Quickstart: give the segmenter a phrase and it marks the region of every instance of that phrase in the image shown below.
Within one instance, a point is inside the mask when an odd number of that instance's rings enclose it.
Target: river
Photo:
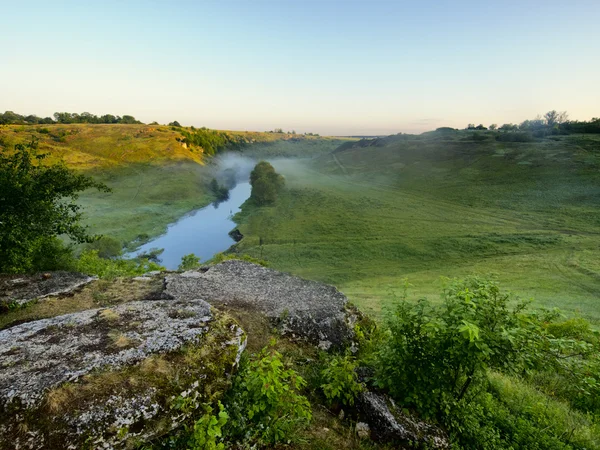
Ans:
[[[237,226],[232,219],[232,215],[239,211],[241,206],[250,195],[251,189],[249,182],[237,184],[234,188],[230,190],[228,200],[210,205],[188,214],[169,226],[166,233],[148,242],[126,256],[133,257],[140,253],[146,252],[154,248],[163,248],[164,252],[160,255],[161,265],[171,270],[176,270],[181,261],[182,256],[193,253],[204,261],[208,260],[218,253],[227,250],[235,241],[227,234]]]

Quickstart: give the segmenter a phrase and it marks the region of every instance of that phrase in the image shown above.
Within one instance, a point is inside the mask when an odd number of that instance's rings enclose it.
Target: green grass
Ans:
[[[496,142],[492,138],[475,143],[467,132],[445,137],[432,133],[415,138],[388,137],[369,147],[356,146],[321,157],[309,164],[281,165],[275,168],[286,176],[288,188],[274,207],[257,209],[248,204],[238,218],[245,238],[238,246],[238,251],[267,259],[273,267],[336,285],[364,310],[379,315],[398,293],[405,277],[413,286],[413,295],[436,299],[442,285],[441,277],[463,277],[469,274],[494,274],[504,287],[526,298],[532,297],[538,306],[557,307],[600,324],[600,139],[587,136],[571,136],[525,144]]]
[[[85,224],[89,226],[92,233],[111,236],[126,244],[143,234],[152,237],[163,233],[168,225],[194,209],[205,206],[215,199],[208,185],[214,175],[214,166],[200,147],[189,148],[178,141],[183,136],[171,127],[142,125],[69,124],[71,125],[0,126],[0,150],[10,150],[15,144],[35,137],[39,142],[40,151],[50,154],[50,161],[64,160],[69,167],[83,172],[107,184],[114,192],[107,194],[89,190],[80,196],[80,202],[85,208]],[[226,131],[231,134],[242,136],[248,144],[242,153],[251,157],[260,158],[280,156],[292,156],[311,157],[331,151],[344,141],[339,139],[272,133]]]

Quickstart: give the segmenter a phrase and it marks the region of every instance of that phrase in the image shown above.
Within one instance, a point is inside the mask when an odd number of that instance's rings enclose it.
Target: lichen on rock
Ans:
[[[122,446],[137,439],[146,440],[168,432],[189,418],[203,401],[211,401],[227,388],[230,374],[245,343],[245,336],[232,318],[213,311],[206,302],[197,299],[188,301],[155,301],[131,302],[108,309],[89,310],[14,326],[0,331],[0,449],[80,448],[84,443],[90,448],[108,448]],[[184,392],[196,400],[181,408],[174,402]]]
[[[278,325],[283,333],[293,337],[304,338],[316,345],[342,347],[349,343],[353,336],[352,314],[346,306],[347,298],[333,286],[318,282],[307,280],[258,265],[238,260],[230,260],[199,271],[189,271],[182,274],[173,274],[166,277],[166,293],[178,299],[191,299],[199,297],[214,305],[246,306],[259,311]]]

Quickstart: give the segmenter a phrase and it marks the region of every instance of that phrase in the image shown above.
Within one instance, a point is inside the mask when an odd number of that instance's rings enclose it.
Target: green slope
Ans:
[[[288,188],[274,207],[257,209],[248,204],[238,219],[245,237],[238,247],[239,251],[266,258],[277,268],[335,284],[362,308],[377,314],[399,293],[403,278],[407,278],[417,293],[435,299],[442,284],[440,277],[461,277],[471,273],[495,274],[504,286],[547,307],[557,307],[600,323],[600,138],[587,136],[567,136],[530,143],[503,143],[495,141],[493,133],[474,136],[465,132],[448,134],[435,132],[417,136],[394,136],[369,142],[349,143],[309,164],[281,165],[277,169],[287,176]]]
[[[64,160],[67,165],[106,183],[114,191],[109,194],[89,191],[82,194],[79,201],[85,208],[85,221],[91,232],[115,237],[125,244],[144,234],[146,238],[161,234],[169,224],[191,210],[207,205],[215,199],[208,186],[214,175],[213,159],[201,147],[184,144],[181,130],[194,131],[189,128],[175,128],[156,125],[86,124],[50,125],[0,125],[0,151],[10,151],[15,144],[34,138],[38,140],[40,150],[50,154],[50,161]],[[223,131],[219,133],[246,144],[239,151],[256,158],[280,156],[309,157],[330,152],[342,143],[340,139],[278,133]]]

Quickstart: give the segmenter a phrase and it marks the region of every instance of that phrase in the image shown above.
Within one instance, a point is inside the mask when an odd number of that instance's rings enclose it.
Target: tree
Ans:
[[[170,123],[167,125],[177,127],[181,127],[180,123],[178,121],[174,121]]]
[[[261,161],[254,168],[250,175],[250,183],[252,186],[251,198],[259,205],[264,205],[272,203],[277,199],[278,192],[283,188],[285,182],[283,177],[276,173],[272,165],[265,161]]]
[[[497,124],[491,124],[489,127],[489,129],[493,131],[497,129],[498,125],[497,127]]]
[[[557,110],[548,111],[544,116],[547,125],[550,127],[561,124],[567,121],[568,115],[566,111],[561,112],[555,111]]]
[[[29,143],[15,145],[14,151],[2,150],[0,154],[0,272],[22,272],[30,270],[34,267],[35,252],[58,235],[66,235],[77,243],[90,242],[94,239],[80,223],[82,217],[81,208],[75,201],[78,197],[78,193],[90,188],[94,188],[107,192],[111,191],[107,186],[81,174],[76,173],[61,163],[45,165],[44,160],[48,155],[37,152],[37,143],[33,140]]]

